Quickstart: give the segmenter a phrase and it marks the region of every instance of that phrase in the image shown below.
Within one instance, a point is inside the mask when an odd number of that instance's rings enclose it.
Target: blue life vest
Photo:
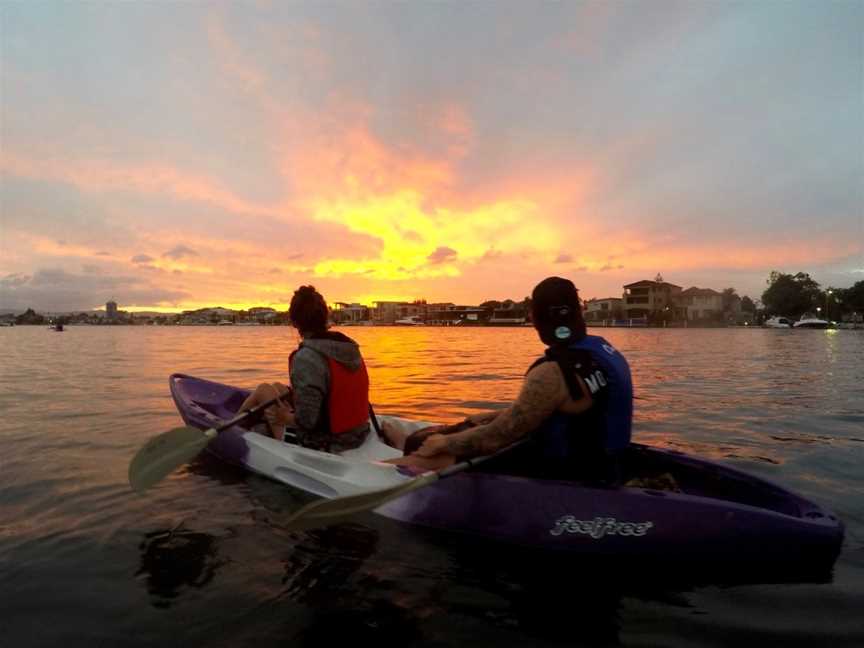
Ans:
[[[614,455],[628,446],[631,438],[633,407],[633,389],[629,366],[623,355],[601,336],[586,335],[582,340],[561,348],[551,347],[537,363],[551,361],[558,362],[573,397],[577,398],[581,390],[574,376],[579,375],[590,392],[594,402],[586,412],[575,414],[557,412],[548,418],[533,435],[539,442],[541,456],[551,467],[555,464],[572,476],[608,480]]]

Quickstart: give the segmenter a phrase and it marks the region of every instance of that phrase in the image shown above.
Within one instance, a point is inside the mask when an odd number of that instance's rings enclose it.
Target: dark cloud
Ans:
[[[125,225],[101,198],[92,193],[78,191],[73,187],[49,181],[35,181],[4,176],[0,189],[2,199],[4,220],[3,225],[4,233],[34,234],[43,238],[49,231],[52,238],[61,246],[79,245],[101,250],[100,256],[112,256],[106,250],[134,245],[137,233]],[[57,150],[57,154],[62,160],[62,154]]]
[[[573,258],[572,255],[564,253],[560,253],[555,260],[554,263],[558,264],[559,263],[567,263],[572,262]]]
[[[108,252],[104,251],[99,251],[94,254],[97,256],[109,256],[110,258],[111,254]]]
[[[271,268],[268,272],[270,274],[281,274],[282,272],[282,270],[278,268],[274,267],[275,268]]]
[[[144,254],[139,254],[134,256],[129,260],[133,263],[142,264],[150,263],[156,259],[148,255]]]
[[[29,283],[34,286],[50,286],[69,284],[75,276],[62,269],[56,269],[50,268],[48,269],[41,269],[36,271]]]
[[[0,280],[0,289],[9,288],[14,288],[26,284],[31,280],[32,276],[19,273],[14,273],[7,276]]]
[[[32,276],[20,274],[9,275],[0,280],[0,307],[15,310],[23,310],[31,307],[38,311],[60,311],[87,310],[103,304],[113,298],[121,304],[152,305],[168,304],[173,305],[192,296],[185,291],[164,289],[151,285],[146,279],[130,276],[95,274],[76,274],[55,268],[38,269]]]
[[[184,257],[191,256],[199,256],[196,251],[184,245],[180,244],[162,254],[162,257],[178,260]]]
[[[448,261],[452,261],[456,259],[458,255],[457,251],[451,248],[444,246],[440,246],[427,257],[428,261],[433,264],[439,264]]]
[[[90,264],[82,264],[82,272],[86,274],[102,274],[102,268],[96,265]]]

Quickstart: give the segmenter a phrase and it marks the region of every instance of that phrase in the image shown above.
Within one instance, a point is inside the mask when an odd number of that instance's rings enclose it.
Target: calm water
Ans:
[[[294,535],[281,530],[278,521],[304,498],[288,489],[204,457],[140,497],[125,484],[128,460],[150,436],[180,424],[168,392],[167,376],[176,370],[246,387],[285,376],[288,354],[297,342],[290,328],[70,328],[58,334],[41,327],[0,328],[0,641],[7,646],[213,646],[326,645],[361,641],[387,646],[623,644],[629,646],[864,645],[864,488],[864,333],[850,331],[684,330],[600,330],[630,358],[637,389],[637,440],[718,458],[792,488],[834,509],[847,524],[846,543],[831,583],[771,583],[719,587],[711,584],[681,587],[659,582],[609,582],[597,575],[530,569],[520,551],[499,547],[475,548],[367,514],[354,524]],[[361,343],[373,382],[373,398],[380,412],[448,421],[513,399],[525,368],[542,349],[531,329],[352,328],[345,331]]]

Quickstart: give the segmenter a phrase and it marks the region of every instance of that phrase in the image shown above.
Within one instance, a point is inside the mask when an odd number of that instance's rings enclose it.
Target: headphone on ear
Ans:
[[[569,317],[571,313],[571,307],[567,305],[558,305],[549,308],[549,312],[552,318],[552,322],[557,324],[554,333],[557,340],[568,340],[571,336],[572,332],[569,326]]]

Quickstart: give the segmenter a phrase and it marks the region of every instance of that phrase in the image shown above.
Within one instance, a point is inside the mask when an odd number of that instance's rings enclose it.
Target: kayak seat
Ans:
[[[335,456],[332,457],[318,454],[314,455],[307,455],[298,453],[292,458],[295,463],[307,466],[320,472],[333,476],[344,476],[351,468],[350,462]]]
[[[638,482],[648,483],[668,474],[680,493],[699,497],[708,497],[770,510],[797,517],[801,516],[800,508],[795,500],[774,487],[751,477],[723,471],[715,467],[705,467],[677,460],[676,455],[661,453],[644,447],[634,446],[629,448],[624,457],[624,481],[638,488]]]

